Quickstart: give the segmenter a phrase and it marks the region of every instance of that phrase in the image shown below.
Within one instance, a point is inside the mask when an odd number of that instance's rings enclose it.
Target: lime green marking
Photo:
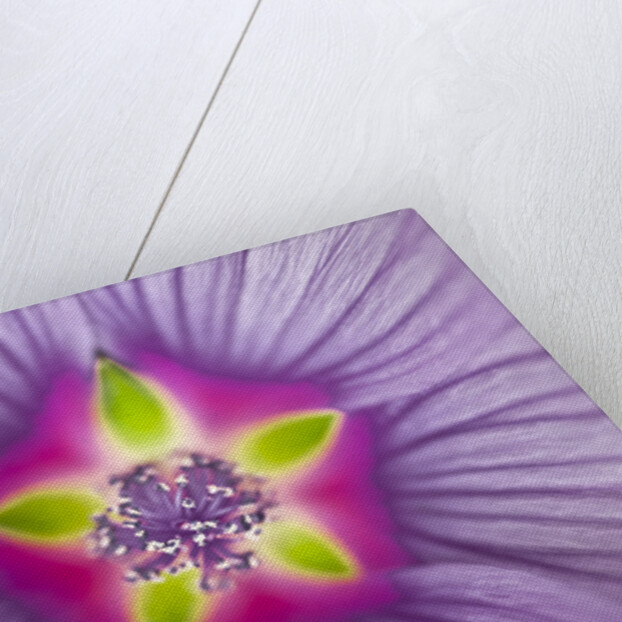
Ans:
[[[307,527],[302,527],[294,524],[277,522],[268,526],[263,535],[268,551],[274,560],[295,572],[320,578],[339,580],[352,578],[356,573],[356,567],[355,563],[347,552],[327,535]]]
[[[136,599],[136,607],[137,619],[141,622],[197,622],[203,616],[206,597],[199,590],[198,584],[199,578],[197,572],[184,572],[176,576],[166,575],[164,582],[146,583],[137,588]]]
[[[48,490],[30,492],[13,499],[0,507],[0,531],[18,538],[50,542],[61,541],[87,533],[93,528],[92,516],[103,508],[103,503],[91,494],[70,491]]]
[[[290,468],[315,457],[333,440],[341,415],[335,411],[303,413],[280,418],[254,430],[244,442],[242,454],[246,466],[256,471],[272,471]]]
[[[97,370],[99,386],[100,412],[106,426],[116,440],[127,447],[134,449],[156,448],[165,445],[172,435],[173,427],[170,415],[163,401],[151,387],[125,368],[108,359],[103,358],[98,361]]]

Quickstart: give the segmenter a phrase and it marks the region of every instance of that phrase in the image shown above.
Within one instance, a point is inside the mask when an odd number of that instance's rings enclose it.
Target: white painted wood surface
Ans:
[[[4,310],[106,284],[123,279],[243,31],[256,0],[192,0],[174,3],[167,0],[111,0],[92,2],[50,0],[46,2],[3,2],[0,6],[0,267],[0,307]]]
[[[617,0],[340,0],[262,0],[132,272],[136,276],[395,209],[414,206],[609,414],[622,424],[622,201],[619,172],[622,144],[621,6]],[[179,117],[179,90],[199,109],[208,101],[213,70],[202,65],[198,49],[225,35],[211,21],[215,9],[220,29],[240,32],[252,8],[239,2],[207,2],[201,16],[212,30],[207,34],[174,5],[140,18],[157,24],[141,32],[139,43],[108,19],[81,8],[81,57],[61,38],[75,28],[48,33],[51,55],[43,75],[16,77],[15,113],[0,120],[16,137],[7,143],[1,134],[2,182],[10,181],[10,193],[0,189],[0,209],[13,215],[10,232],[3,240],[0,282],[5,308],[120,279],[129,266],[202,113]],[[2,56],[41,38],[27,17],[5,11],[24,32],[8,46],[0,36]],[[132,93],[146,70],[150,74],[141,96],[156,97],[151,108],[138,104],[132,113]],[[160,49],[157,62],[147,62],[141,54],[172,31],[174,42]],[[108,78],[94,81],[92,67],[102,63]],[[177,15],[176,25],[167,24],[166,10]],[[1,89],[0,107],[7,101],[7,89]],[[29,101],[29,116],[18,104]],[[124,77],[116,76],[112,56]],[[127,213],[123,227],[117,214]]]

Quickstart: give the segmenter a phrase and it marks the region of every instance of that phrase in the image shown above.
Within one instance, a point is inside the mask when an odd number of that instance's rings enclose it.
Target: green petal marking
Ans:
[[[319,578],[337,580],[352,579],[357,573],[356,565],[354,561],[341,545],[331,539],[329,535],[321,533],[312,528],[291,523],[276,522],[269,525],[262,535],[267,554],[276,562],[297,573]]]
[[[155,449],[164,448],[170,441],[173,431],[171,417],[163,400],[148,384],[125,368],[106,358],[99,358],[97,366],[97,372],[99,388],[99,411],[107,429],[118,442],[128,448],[135,450]]]
[[[244,439],[240,453],[240,457],[245,467],[256,472],[271,472],[291,468],[316,457],[334,438],[341,419],[341,413],[334,411],[310,411],[297,414],[280,417],[256,428]]]
[[[102,501],[90,494],[67,490],[48,489],[31,491],[11,499],[0,507],[0,533],[22,539],[53,543],[80,536],[93,528],[92,516],[103,508]]]
[[[198,572],[188,571],[175,576],[166,574],[164,581],[141,584],[136,591],[135,602],[136,619],[140,622],[197,622],[205,616],[206,595],[200,591],[198,585],[199,579]]]

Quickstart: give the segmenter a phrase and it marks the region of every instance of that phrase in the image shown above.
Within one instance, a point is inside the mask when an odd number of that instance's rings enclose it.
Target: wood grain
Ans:
[[[575,378],[618,423],[622,423],[622,287],[620,161],[622,142],[622,79],[619,36],[622,27],[618,0],[584,0],[503,2],[486,0],[346,0],[340,1],[264,0],[138,263],[136,276],[394,209],[414,206]]]
[[[47,2],[4,2],[0,11],[0,277],[0,306],[3,310],[122,280],[227,64],[257,0],[238,0],[232,3],[210,0],[175,2],[156,0],[89,2],[51,0]]]

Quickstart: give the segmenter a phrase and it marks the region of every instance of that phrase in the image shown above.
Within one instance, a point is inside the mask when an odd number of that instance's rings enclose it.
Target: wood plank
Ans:
[[[5,2],[0,17],[0,266],[0,307],[4,310],[106,284],[123,279],[253,10],[256,0],[170,2],[163,0],[84,2],[74,0],[49,2]]]
[[[415,207],[609,414],[622,424],[622,282],[620,183],[619,167],[622,142],[620,4],[615,0],[569,0],[559,3],[464,0],[353,0],[316,2],[264,0],[218,97],[137,266],[136,274],[144,274],[394,209]]]

